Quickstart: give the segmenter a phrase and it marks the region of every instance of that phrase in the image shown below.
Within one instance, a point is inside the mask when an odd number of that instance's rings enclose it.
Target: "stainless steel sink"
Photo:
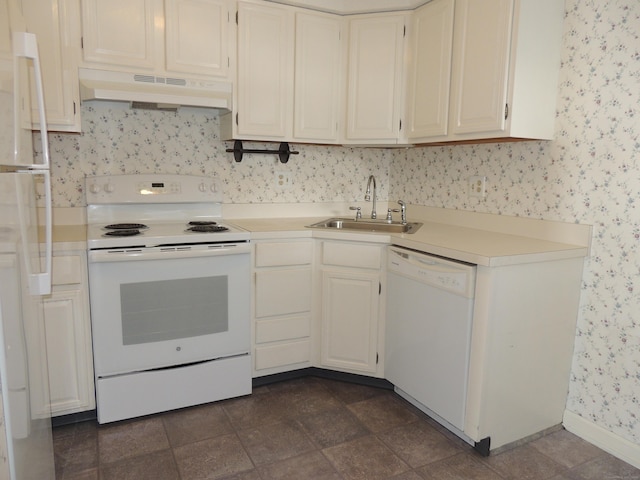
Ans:
[[[423,224],[415,222],[409,222],[405,224],[398,222],[388,222],[384,220],[377,220],[345,218],[334,217],[307,226],[309,228],[332,229],[353,230],[373,232],[396,233],[404,233],[411,234],[416,232]]]

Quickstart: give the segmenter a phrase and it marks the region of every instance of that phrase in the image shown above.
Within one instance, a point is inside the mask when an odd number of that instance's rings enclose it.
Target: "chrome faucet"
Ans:
[[[368,179],[364,200],[369,202],[371,199],[371,184],[373,184],[373,193],[371,219],[377,219],[376,206],[376,181],[374,175],[370,175]]]
[[[403,225],[406,225],[407,224],[406,213],[406,203],[402,200],[398,200],[397,204],[398,203],[400,205],[401,209],[401,221]]]

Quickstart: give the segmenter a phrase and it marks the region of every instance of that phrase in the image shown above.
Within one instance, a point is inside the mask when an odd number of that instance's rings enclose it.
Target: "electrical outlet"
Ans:
[[[487,192],[486,191],[486,176],[470,176],[469,179],[469,197],[477,197],[482,198],[486,197]]]
[[[291,179],[290,172],[283,171],[279,171],[275,173],[276,181],[276,186],[281,189],[289,189],[291,186]]]

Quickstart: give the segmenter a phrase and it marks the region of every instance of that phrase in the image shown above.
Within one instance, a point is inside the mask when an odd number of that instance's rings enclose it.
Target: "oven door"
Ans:
[[[250,353],[250,248],[248,242],[230,245],[202,245],[89,251],[89,275],[94,359],[96,376],[101,377],[186,364]]]

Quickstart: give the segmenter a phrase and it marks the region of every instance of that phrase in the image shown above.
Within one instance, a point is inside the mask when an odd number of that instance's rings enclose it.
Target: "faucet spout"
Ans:
[[[369,202],[372,198],[372,206],[371,219],[377,219],[376,206],[376,181],[374,175],[370,175],[368,179],[364,200]],[[371,195],[371,187],[373,184],[373,198]]]

